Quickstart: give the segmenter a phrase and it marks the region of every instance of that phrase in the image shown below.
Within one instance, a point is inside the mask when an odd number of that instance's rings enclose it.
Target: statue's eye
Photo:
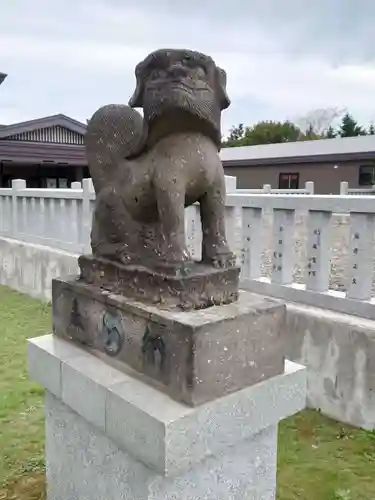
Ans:
[[[166,72],[163,70],[153,70],[151,75],[151,79],[155,80],[163,78],[166,76]]]
[[[206,74],[205,70],[201,67],[197,67],[196,70],[196,77],[201,79],[205,79],[206,75]]]

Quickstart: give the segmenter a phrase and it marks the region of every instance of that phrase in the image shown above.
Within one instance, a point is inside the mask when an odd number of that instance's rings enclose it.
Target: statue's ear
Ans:
[[[137,65],[135,70],[136,82],[136,88],[132,96],[129,101],[129,106],[133,108],[142,108],[143,106],[144,85],[145,71],[147,66],[146,61],[141,62]]]
[[[143,101],[144,87],[143,80],[140,74],[137,74],[136,88],[132,96],[129,101],[129,106],[133,108],[142,108],[143,106]]]
[[[226,73],[222,68],[218,67],[216,69],[216,83],[218,99],[219,101],[221,110],[228,108],[230,104],[230,100],[226,89],[227,81],[227,77]]]

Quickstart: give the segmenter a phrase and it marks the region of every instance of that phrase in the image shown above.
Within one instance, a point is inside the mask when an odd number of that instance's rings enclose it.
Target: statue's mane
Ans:
[[[150,54],[141,62],[137,65],[135,71],[136,77],[144,77],[147,73],[153,69],[167,68],[173,59],[175,62],[190,61],[192,65],[200,65],[205,68],[208,72],[213,70],[217,66],[211,57],[196,51],[184,49],[159,49]]]

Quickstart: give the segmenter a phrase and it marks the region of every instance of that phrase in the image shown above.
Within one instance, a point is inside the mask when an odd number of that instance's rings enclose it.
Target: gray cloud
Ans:
[[[224,116],[224,129],[240,121],[248,123],[261,119],[280,119],[299,116],[313,108],[332,106],[347,107],[364,122],[375,118],[371,103],[375,81],[375,61],[372,20],[375,16],[375,2],[371,0],[317,0],[310,2],[299,0],[263,0],[220,2],[212,0],[192,0],[188,3],[181,0],[143,0],[130,6],[122,0],[65,0],[59,3],[48,0],[15,0],[2,4],[0,22],[0,70],[10,74],[0,89],[0,122],[13,121],[59,112],[63,112],[79,119],[85,119],[100,105],[109,102],[126,102],[134,88],[134,65],[153,49],[163,47],[187,47],[210,53],[228,73],[228,87],[233,103]]]
[[[194,36],[198,43],[203,39],[212,39],[216,46],[222,46],[242,52],[252,50],[253,44],[251,32],[262,32],[266,41],[265,50],[270,47],[277,48],[290,54],[317,54],[335,63],[352,62],[373,61],[375,57],[375,45],[372,41],[375,15],[375,2],[371,0],[361,0],[357,2],[350,0],[316,0],[312,2],[305,0],[262,0],[219,2],[215,0],[192,0],[188,3],[176,0],[142,0],[142,8],[160,17],[164,16],[179,26],[179,19],[183,26],[194,23],[207,30],[194,29]],[[124,4],[122,0],[106,0],[106,5],[120,12]],[[178,27],[178,37],[184,36]],[[170,25],[168,29],[174,28]]]

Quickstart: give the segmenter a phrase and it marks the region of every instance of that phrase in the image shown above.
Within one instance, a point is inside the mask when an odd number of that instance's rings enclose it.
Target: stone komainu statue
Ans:
[[[85,142],[88,163],[97,196],[91,238],[93,256],[127,264],[140,264],[149,268],[160,267],[166,270],[185,265],[191,260],[186,248],[184,218],[184,208],[196,202],[200,204],[203,237],[202,246],[202,262],[218,269],[234,266],[234,258],[227,245],[224,220],[225,198],[224,172],[219,155],[221,138],[220,113],[230,105],[226,91],[226,75],[209,56],[193,51],[164,49],[154,52],[136,67],[136,89],[128,105],[110,105],[100,108],[89,121]],[[134,108],[143,108],[143,117]]]

